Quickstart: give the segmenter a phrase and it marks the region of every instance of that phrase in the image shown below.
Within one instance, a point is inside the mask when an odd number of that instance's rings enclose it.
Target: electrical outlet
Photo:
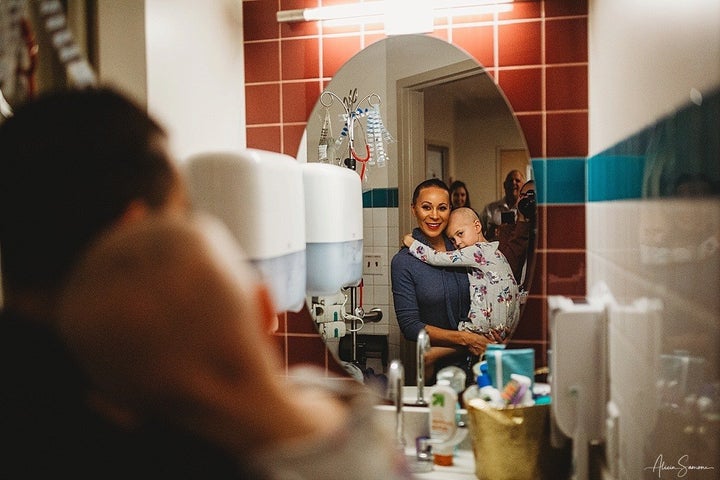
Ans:
[[[382,256],[379,254],[364,254],[363,265],[363,273],[370,275],[382,275]]]

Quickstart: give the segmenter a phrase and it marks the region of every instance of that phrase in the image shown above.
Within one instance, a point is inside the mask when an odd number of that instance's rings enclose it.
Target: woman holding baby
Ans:
[[[391,264],[392,288],[396,315],[401,331],[407,340],[416,341],[418,334],[424,327],[430,337],[432,349],[425,355],[426,363],[432,365],[435,372],[448,365],[456,365],[466,369],[484,353],[488,344],[504,341],[503,337],[492,332],[477,333],[471,329],[458,329],[467,320],[470,309],[470,286],[467,267],[439,267],[430,265],[410,254],[408,248],[403,248],[393,258]],[[434,251],[445,252],[454,250],[455,246],[446,233],[451,211],[450,192],[445,183],[438,179],[430,179],[420,183],[414,191],[411,205],[418,227],[413,230],[412,237]],[[511,241],[505,242],[498,247],[512,266],[523,263],[529,235],[529,226],[518,224]],[[433,376],[426,377],[432,382]]]

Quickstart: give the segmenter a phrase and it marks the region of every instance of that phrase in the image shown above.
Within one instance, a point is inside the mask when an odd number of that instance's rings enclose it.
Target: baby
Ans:
[[[409,249],[409,253],[424,262],[434,266],[471,267],[469,274],[471,304],[467,321],[460,322],[458,330],[468,330],[492,337],[493,330],[502,339],[508,338],[516,326],[519,318],[518,286],[508,261],[498,248],[499,242],[488,242],[483,235],[481,223],[476,213],[471,208],[461,207],[451,212],[446,233],[458,250],[443,252],[437,251],[416,240],[409,234],[404,237],[404,243]]]

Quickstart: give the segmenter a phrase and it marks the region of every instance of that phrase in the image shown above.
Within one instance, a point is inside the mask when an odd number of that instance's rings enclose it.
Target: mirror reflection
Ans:
[[[399,358],[407,368],[416,368],[416,336],[402,331],[398,322],[397,295],[393,298],[390,262],[400,249],[403,237],[420,225],[411,205],[414,188],[426,179],[437,178],[448,186],[457,181],[464,183],[466,200],[479,215],[484,206],[505,197],[503,183],[508,173],[517,169],[525,179],[533,178],[524,136],[505,98],[485,69],[460,49],[437,38],[420,35],[403,35],[387,38],[370,45],[347,62],[335,75],[311,113],[298,157],[309,162],[325,161],[355,168],[362,175],[364,236],[363,278],[361,284],[340,293],[334,298],[308,298],[310,310],[321,331],[333,312],[348,311],[346,331],[339,338],[323,333],[329,349],[342,361],[356,365],[365,376],[385,373],[389,359]],[[452,322],[451,336],[459,335],[458,322],[468,319],[470,300],[467,270],[457,270],[449,276],[456,279],[455,294],[448,296],[436,284],[434,297],[458,303]],[[385,162],[361,161],[367,154],[369,113],[377,110],[373,122],[382,124],[381,147],[387,158]],[[347,137],[330,145],[323,137],[338,139],[348,127],[349,114],[356,106],[361,109],[357,120],[346,134],[354,137],[354,149],[350,150]],[[446,191],[447,215],[441,226],[446,228],[450,210],[450,194]],[[442,338],[430,333],[432,346],[443,344]],[[530,259],[534,245],[533,237],[525,246]],[[428,362],[433,362],[434,352],[428,352]],[[532,264],[523,262],[525,270],[531,270]],[[413,384],[413,375],[408,375],[407,384]],[[508,309],[516,307],[513,301],[505,305]],[[528,284],[514,288],[529,290]],[[370,142],[374,154],[379,148]],[[448,237],[448,249],[455,248]],[[374,313],[363,320],[364,312]]]

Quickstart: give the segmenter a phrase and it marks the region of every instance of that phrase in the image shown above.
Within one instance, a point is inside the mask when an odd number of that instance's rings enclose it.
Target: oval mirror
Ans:
[[[346,141],[330,145],[327,161],[343,165],[352,164],[363,177],[364,266],[361,286],[350,289],[350,298],[311,298],[309,307],[319,327],[341,303],[351,315],[359,305],[366,314],[364,322],[350,321],[340,339],[321,331],[329,348],[339,360],[357,365],[361,371],[379,374],[385,371],[389,359],[400,358],[407,368],[414,364],[415,344],[406,345],[393,311],[389,265],[392,257],[398,250],[402,236],[416,226],[410,207],[413,188],[426,178],[439,177],[449,185],[456,179],[467,185],[471,206],[477,210],[504,195],[503,180],[510,170],[519,169],[533,179],[529,155],[523,134],[505,97],[483,67],[462,50],[440,39],[422,35],[400,35],[386,38],[370,45],[352,58],[336,73],[312,111],[298,155],[299,161],[317,162],[327,149],[322,145],[323,127],[329,128],[328,137],[340,138],[347,119],[346,105],[361,112],[353,130],[358,159],[365,158],[367,137],[372,134],[366,124],[377,125],[377,117],[367,114],[377,107],[383,132],[381,144],[372,146],[376,153],[379,147],[388,157],[384,163],[371,160],[366,163],[355,161]],[[532,278],[532,265],[530,261],[525,278]],[[413,375],[408,375],[407,384],[413,384]]]

